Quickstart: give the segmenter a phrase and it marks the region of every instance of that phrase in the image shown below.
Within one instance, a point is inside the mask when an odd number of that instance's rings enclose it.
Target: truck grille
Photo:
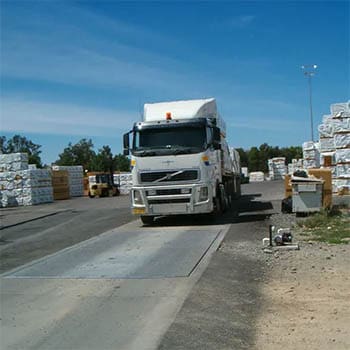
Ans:
[[[156,191],[156,195],[164,196],[169,195],[176,195],[181,194],[181,189],[157,189]],[[150,196],[149,191],[146,191],[146,195],[149,196]],[[189,193],[191,193],[191,189],[189,189]]]
[[[148,203],[151,204],[164,204],[181,203],[188,203],[190,202],[190,198],[175,198],[173,199],[167,199],[153,200],[149,200]]]
[[[180,181],[197,180],[198,178],[198,170],[186,170],[181,172],[177,170],[173,171],[169,171],[149,172],[144,172],[140,174],[141,183],[142,182],[154,182],[158,180],[160,182],[169,182]]]

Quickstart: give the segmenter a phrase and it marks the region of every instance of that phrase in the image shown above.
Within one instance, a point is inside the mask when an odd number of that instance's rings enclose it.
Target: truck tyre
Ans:
[[[96,195],[92,195],[90,191],[89,192],[88,194],[89,198],[94,198],[95,196]]]
[[[142,216],[140,217],[143,224],[146,225],[152,225],[154,222],[154,216]]]

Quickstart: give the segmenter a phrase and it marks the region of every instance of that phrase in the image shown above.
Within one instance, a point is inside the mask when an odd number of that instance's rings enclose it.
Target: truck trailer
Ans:
[[[218,113],[215,98],[155,103],[148,103],[144,105],[143,121],[134,123],[132,130],[123,136],[124,155],[131,155],[131,166],[132,178],[131,201],[132,213],[140,216],[143,223],[150,226],[157,216],[179,215],[186,214],[211,214],[218,215],[225,211],[240,194],[240,181],[241,175],[238,151],[229,148],[226,139],[226,131],[225,122]]]

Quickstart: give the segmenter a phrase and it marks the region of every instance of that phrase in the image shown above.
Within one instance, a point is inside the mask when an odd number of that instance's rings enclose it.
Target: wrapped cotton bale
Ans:
[[[67,171],[69,175],[69,182],[70,196],[73,197],[83,196],[84,194],[84,184],[83,180],[84,178],[83,167],[81,166],[59,166],[55,165],[51,167],[53,171],[60,170]]]
[[[337,119],[333,119],[331,124],[333,133],[350,133],[350,118],[341,118]]]
[[[265,173],[257,171],[259,172],[250,172],[249,175],[249,181],[252,182],[263,182],[264,180],[264,174]]]
[[[326,124],[321,124],[318,126],[318,130],[320,137],[324,138],[328,138],[333,136],[333,128],[331,123],[324,123]]]
[[[132,187],[132,177],[131,173],[117,173],[119,174],[114,174],[114,183],[120,186],[119,188],[121,196],[122,195],[128,195]]]
[[[334,137],[334,144],[336,149],[349,148],[350,148],[350,133],[346,133],[348,134],[335,134]]]
[[[335,151],[334,137],[331,138],[320,138],[319,142],[320,146],[320,152],[328,152]]]
[[[283,179],[284,177],[287,173],[287,168],[285,164],[285,158],[283,157],[274,157],[276,158],[269,159],[268,162],[269,174],[269,178],[272,180]]]
[[[350,179],[333,179],[332,184],[332,192],[335,193],[339,194],[340,193],[345,194],[349,194],[350,190]]]
[[[337,103],[331,104],[330,109],[332,115],[336,116],[342,113],[350,113],[350,101],[342,103]]]
[[[350,164],[337,164],[336,167],[337,174],[337,178],[350,178]]]
[[[308,142],[304,142],[302,145],[303,152],[305,150],[313,150],[315,147],[315,145],[313,141],[306,141]]]
[[[12,171],[17,171],[24,170],[28,169],[28,154],[26,153],[13,153],[9,154],[0,154],[0,170],[1,172]]]
[[[337,149],[335,152],[335,159],[336,163],[350,163],[350,148],[346,148],[344,149]]]

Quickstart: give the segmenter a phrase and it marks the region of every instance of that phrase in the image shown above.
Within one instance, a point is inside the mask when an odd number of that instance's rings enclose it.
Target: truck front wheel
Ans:
[[[152,225],[154,222],[154,216],[141,216],[141,220],[144,225]]]

